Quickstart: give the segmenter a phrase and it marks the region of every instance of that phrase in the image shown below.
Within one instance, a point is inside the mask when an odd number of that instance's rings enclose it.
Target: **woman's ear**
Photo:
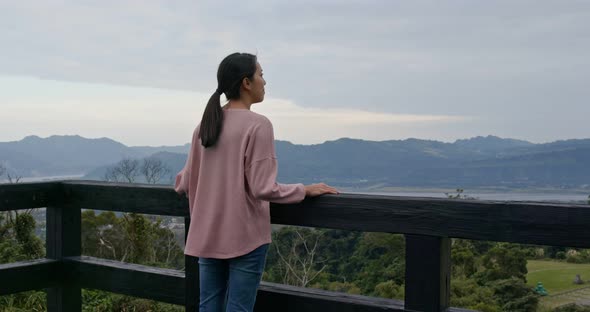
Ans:
[[[251,89],[251,82],[246,76],[244,79],[243,77],[242,83],[242,87],[247,90],[250,91]]]

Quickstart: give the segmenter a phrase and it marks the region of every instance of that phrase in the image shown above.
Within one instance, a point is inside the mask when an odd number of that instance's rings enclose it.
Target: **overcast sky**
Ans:
[[[216,87],[216,70],[221,59],[230,53],[238,51],[258,54],[267,82],[265,102],[253,105],[252,110],[268,116],[275,126],[275,138],[301,144],[313,144],[344,137],[378,140],[417,138],[447,141],[489,134],[541,143],[560,139],[590,138],[590,1],[317,1],[148,1],[78,1],[0,1],[0,141],[19,140],[28,135],[78,134],[90,138],[109,137],[128,145],[174,145],[188,142],[209,97]]]

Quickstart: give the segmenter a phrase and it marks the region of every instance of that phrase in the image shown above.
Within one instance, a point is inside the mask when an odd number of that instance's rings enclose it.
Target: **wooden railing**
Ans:
[[[406,237],[405,302],[262,282],[258,294],[255,311],[367,311],[467,311],[449,307],[450,275],[450,237],[483,240],[575,247],[590,247],[590,206],[583,205],[420,198],[348,194],[342,194],[308,198],[299,204],[287,205],[271,204],[272,223],[280,224],[374,232],[403,233]],[[10,184],[0,185],[0,211],[47,207],[46,259],[0,265],[0,295],[32,290],[47,289],[48,311],[81,311],[81,288],[92,288],[185,306],[187,311],[196,311],[198,304],[198,264],[194,257],[185,257],[185,272],[81,256],[81,208],[185,217],[186,232],[189,224],[188,203],[184,196],[178,196],[170,187],[130,184],[119,184],[82,181],[65,181],[61,182]]]

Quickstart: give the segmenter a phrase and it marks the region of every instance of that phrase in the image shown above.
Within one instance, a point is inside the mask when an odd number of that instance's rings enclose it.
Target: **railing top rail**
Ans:
[[[308,198],[301,203],[289,205],[271,204],[272,223],[364,231],[416,234],[484,240],[578,247],[590,247],[590,206],[581,204],[513,201],[498,201],[411,197],[362,194],[341,194]],[[31,208],[47,205],[63,205],[68,207],[188,217],[188,201],[186,197],[177,195],[171,186],[69,180],[44,183],[25,183],[13,185],[0,185],[0,210]]]

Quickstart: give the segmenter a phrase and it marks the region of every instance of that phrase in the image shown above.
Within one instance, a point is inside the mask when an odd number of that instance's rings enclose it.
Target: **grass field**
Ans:
[[[537,282],[541,282],[550,295],[561,292],[583,287],[590,286],[590,264],[576,264],[561,262],[538,260],[528,260],[527,267],[528,271],[527,278],[528,285],[535,287]],[[586,284],[578,285],[572,284],[576,274],[580,274],[582,279],[586,282]]]
[[[548,292],[549,296],[541,298],[539,311],[549,311],[555,307],[581,300],[590,300],[590,270],[590,264],[576,264],[561,262],[538,260],[528,260],[527,267],[528,271],[527,278],[527,282],[529,286],[534,287],[540,281]],[[587,283],[580,285],[572,284],[576,274],[580,274],[581,278]]]

